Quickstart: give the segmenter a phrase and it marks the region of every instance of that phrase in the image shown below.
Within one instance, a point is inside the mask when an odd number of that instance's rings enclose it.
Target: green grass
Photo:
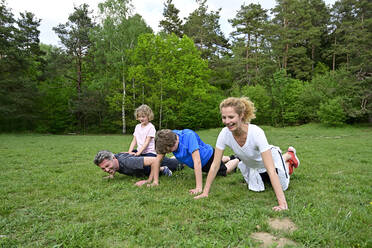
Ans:
[[[104,173],[91,162],[99,149],[108,149],[114,152],[125,151],[128,147],[132,136],[107,135],[95,136],[67,136],[28,134],[19,135],[7,134],[0,135],[0,247],[229,247],[253,247],[259,245],[249,237],[260,226],[261,230],[293,240],[301,247],[372,247],[372,131],[371,127],[353,127],[327,128],[319,125],[311,124],[302,126],[282,128],[263,127],[270,143],[285,149],[290,145],[296,147],[301,164],[292,177],[289,189],[285,193],[289,207],[288,211],[277,213],[270,209],[277,203],[273,191],[269,186],[265,192],[259,193],[248,191],[240,173],[217,178],[212,188],[209,198],[196,201],[187,193],[195,184],[193,171],[187,168],[170,178],[161,177],[159,188],[138,188],[133,185],[140,178],[118,175],[112,180],[103,180]],[[266,221],[273,217],[289,217],[299,228],[292,233],[279,233],[270,229]],[[198,131],[204,141],[214,145],[219,129]]]

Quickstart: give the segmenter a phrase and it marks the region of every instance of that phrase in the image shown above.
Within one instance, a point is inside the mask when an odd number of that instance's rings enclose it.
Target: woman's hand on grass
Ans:
[[[272,209],[272,210],[277,211],[279,211],[288,210],[288,206],[286,205],[280,205],[278,206],[274,206]]]

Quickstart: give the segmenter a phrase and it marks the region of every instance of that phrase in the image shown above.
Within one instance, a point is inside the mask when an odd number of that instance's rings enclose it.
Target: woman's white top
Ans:
[[[230,147],[241,160],[238,166],[246,181],[250,190],[257,191],[262,191],[265,189],[260,173],[266,172],[266,171],[261,154],[262,153],[270,149],[272,154],[275,166],[277,169],[279,177],[283,190],[287,189],[289,182],[288,168],[283,163],[280,148],[268,144],[264,131],[259,127],[253,124],[249,124],[246,142],[243,146],[239,145],[233,136],[232,132],[226,127],[222,129],[217,139],[216,148],[221,150],[225,150],[226,146]]]

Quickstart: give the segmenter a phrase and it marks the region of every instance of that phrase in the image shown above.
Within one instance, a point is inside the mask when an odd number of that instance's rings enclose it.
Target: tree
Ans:
[[[206,4],[206,0],[195,0],[199,4],[198,8],[189,15],[184,25],[184,34],[188,35],[194,42],[201,52],[202,58],[206,59],[210,59],[215,56],[219,55],[225,51],[228,47],[228,42],[224,36],[221,30],[219,22],[220,14],[221,9],[207,13],[208,6]]]
[[[128,99],[128,83],[127,76],[129,64],[130,50],[136,46],[137,40],[139,35],[145,33],[151,33],[152,29],[148,27],[140,15],[129,16],[132,8],[130,0],[108,0],[99,5],[102,23],[95,31],[93,38],[95,42],[95,51],[97,63],[102,65],[98,68],[99,73],[96,79],[108,89],[104,94],[112,109],[116,112],[120,105],[121,113],[122,134],[125,134],[127,127],[126,114],[128,106],[133,110],[134,104],[129,104],[132,100]],[[131,92],[136,92],[133,88]]]
[[[333,37],[334,43],[332,48],[333,52],[333,70],[340,66],[344,66],[353,72],[358,73],[361,77],[365,77],[369,73],[371,73],[372,68],[371,59],[372,53],[370,47],[370,41],[372,37],[371,29],[372,31],[372,15],[371,13],[372,5],[370,1],[362,0],[340,0],[335,3],[332,10],[332,20],[333,28],[331,36]]]
[[[37,29],[40,22],[33,14],[28,12],[22,13],[20,19],[15,20],[12,13],[6,8],[4,0],[0,5],[0,87],[0,122],[2,130],[29,130],[34,127],[37,116],[37,112],[35,108],[35,104],[38,94],[37,85],[37,81],[40,74],[40,51],[38,45],[38,38],[39,32]]]
[[[36,131],[41,132],[56,133],[73,132],[76,124],[76,119],[74,116],[74,110],[71,105],[73,97],[76,93],[76,88],[75,83],[68,78],[71,73],[70,58],[68,54],[61,48],[50,45],[41,44],[40,47],[43,53],[43,65],[42,72],[38,84],[38,88],[40,95],[37,102],[37,109],[39,113]]]
[[[334,72],[337,68],[345,69],[351,73],[354,77],[349,76],[350,82],[354,84],[353,88],[358,88],[358,91],[353,91],[356,95],[353,96],[354,99],[360,99],[353,104],[355,107],[347,109],[354,109],[352,116],[357,117],[369,115],[369,121],[372,122],[372,114],[369,107],[372,100],[372,88],[371,84],[372,66],[371,60],[372,54],[370,47],[370,41],[372,38],[372,18],[371,14],[372,4],[370,1],[362,0],[340,0],[335,3],[332,9],[332,31],[331,36],[333,43],[330,50],[332,54],[332,68]],[[346,113],[350,116],[350,111]]]
[[[91,30],[94,26],[94,24],[90,16],[91,12],[87,4],[83,4],[77,7],[74,7],[74,12],[70,14],[68,19],[69,21],[64,24],[60,24],[52,29],[56,32],[67,52],[71,57],[76,69],[76,76],[75,80],[76,84],[77,99],[78,103],[81,99],[82,93],[82,86],[84,75],[84,71],[82,70],[84,61],[91,45],[91,42],[89,38],[89,34]],[[83,117],[81,111],[77,110],[76,113],[77,118],[79,121],[81,127]]]
[[[216,88],[208,85],[209,71],[206,61],[202,59],[192,40],[186,36],[181,39],[174,34],[166,37],[148,34],[140,37],[138,44],[133,53],[132,60],[133,66],[130,67],[129,76],[142,84],[144,88],[145,101],[154,111],[158,128],[207,128],[215,125],[218,121],[218,103],[222,98]]]
[[[261,68],[266,64],[263,61],[265,56],[266,48],[265,50],[266,44],[265,31],[267,26],[268,18],[266,11],[258,4],[251,4],[247,6],[242,5],[235,18],[228,20],[236,30],[231,33],[231,35],[235,40],[233,49],[234,53],[234,71],[237,71],[235,79],[235,82],[242,85],[246,84],[251,85],[255,80],[257,83]]]
[[[178,37],[182,37],[183,33],[182,26],[182,21],[179,17],[178,15],[180,11],[176,8],[172,1],[174,0],[167,0],[164,4],[164,8],[163,13],[164,19],[160,21],[159,27],[162,27],[164,32],[167,34],[171,34],[173,33],[177,35]]]
[[[280,68],[285,70],[295,77],[299,79],[307,80],[311,79],[312,72],[316,63],[316,48],[320,46],[322,35],[325,34],[327,22],[327,9],[323,1],[317,0],[299,1],[301,0],[277,0],[277,4],[272,11],[276,15],[273,19],[273,30],[277,30],[270,39],[273,47],[276,58]]]

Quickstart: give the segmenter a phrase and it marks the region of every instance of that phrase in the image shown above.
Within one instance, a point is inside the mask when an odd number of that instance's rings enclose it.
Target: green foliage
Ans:
[[[160,128],[168,127],[169,128],[207,128],[213,126],[218,118],[218,110],[215,110],[221,97],[216,97],[219,93],[213,86],[208,85],[209,72],[206,61],[200,58],[200,54],[195,47],[193,41],[185,35],[182,39],[173,34],[165,37],[157,35],[142,35],[139,39],[138,45],[134,51],[132,57],[133,66],[129,67],[129,77],[142,87],[138,89],[142,92],[144,101],[151,106],[155,114],[155,118],[154,123]]]
[[[233,27],[230,40],[225,39],[219,23],[221,10],[209,11],[206,0],[197,0],[197,8],[182,22],[178,16],[179,11],[172,0],[164,1],[163,20],[159,23],[163,29],[158,36],[142,37],[141,45],[137,45],[139,35],[154,33],[139,14],[134,14],[132,0],[105,0],[98,5],[100,11],[97,26],[91,18],[91,12],[86,4],[74,7],[65,24],[61,24],[54,28],[62,43],[61,48],[40,44],[39,31],[40,19],[30,12],[19,13],[18,20],[7,6],[5,0],[0,0],[0,132],[35,130],[39,132],[61,133],[72,132],[93,132],[124,133],[131,132],[136,123],[132,113],[138,105],[145,103],[151,106],[155,113],[154,124],[159,128],[190,128],[195,129],[220,126],[218,104],[223,97],[247,95],[255,102],[258,110],[256,122],[277,125],[293,125],[328,119],[324,115],[331,107],[331,101],[340,101],[345,118],[337,118],[347,123],[372,122],[371,35],[371,2],[366,0],[339,0],[331,7],[326,6],[324,0],[278,0],[270,18],[267,11],[258,4],[243,5],[229,21]],[[175,32],[176,37],[167,35]]]
[[[332,53],[334,61],[337,62],[334,69],[345,67],[353,73],[357,74],[361,77],[365,78],[372,68],[371,59],[372,53],[370,47],[370,41],[372,37],[371,29],[372,27],[372,14],[371,16],[372,3],[367,0],[341,0],[334,3],[332,11],[332,35],[331,35],[333,43],[330,49]]]
[[[38,104],[38,109],[40,112],[40,116],[37,122],[37,127],[35,131],[43,133],[60,133],[71,132],[75,131],[74,128],[74,118],[72,110],[69,107],[69,101],[74,94],[74,88],[69,87],[65,87],[61,84],[57,85],[46,82],[39,85],[40,96]]]
[[[272,10],[275,16],[272,22],[274,32],[270,36],[274,54],[279,60],[280,69],[284,69],[295,78],[303,80],[310,80],[314,65],[320,60],[322,52],[321,45],[327,34],[327,24],[329,21],[329,11],[324,2],[320,0],[305,1],[295,0],[278,0],[276,6]]]
[[[345,120],[351,121],[361,119],[366,119],[370,113],[367,107],[363,104],[368,102],[368,92],[371,92],[371,87],[367,80],[359,80],[348,71],[342,69],[335,72],[329,72],[323,75],[319,75],[315,76],[311,83],[310,92],[306,95],[314,98],[314,103],[311,105],[319,106],[318,104],[327,102],[331,99],[338,98],[342,99],[342,106],[347,118]]]
[[[88,74],[85,70],[89,52],[92,42],[89,37],[89,34],[95,25],[91,17],[90,18],[91,12],[87,4],[82,4],[78,7],[74,6],[74,12],[68,16],[68,21],[64,24],[60,24],[52,29],[57,33],[57,34],[66,51],[69,56],[73,71],[75,72],[74,81],[76,85],[76,96],[73,100],[71,106],[78,122],[77,129],[85,130],[85,121],[87,117],[85,112],[83,112],[81,106],[83,103],[82,95],[87,93],[82,91],[86,87],[83,83]]]
[[[114,117],[111,128],[112,129],[122,130],[122,134],[127,132],[127,125],[131,130],[136,122],[132,117],[132,113],[136,107],[135,103],[138,90],[134,82],[128,81],[128,69],[130,65],[130,58],[132,50],[137,44],[138,37],[142,34],[147,33],[152,33],[152,29],[147,25],[141,16],[137,14],[132,16],[129,14],[132,9],[131,0],[125,1],[107,0],[99,5],[101,18],[102,22],[97,27],[91,35],[91,39],[93,40],[95,45],[93,49],[94,59],[97,65],[95,68],[96,72],[93,76],[94,83],[99,90],[101,96],[105,99],[108,112],[106,115],[110,115]]]
[[[0,6],[0,131],[17,131],[32,130],[35,126],[35,122],[37,119],[37,111],[35,103],[38,97],[37,83],[41,73],[41,66],[42,62],[38,36],[39,36],[38,26],[40,25],[40,21],[30,12],[21,13],[19,19],[15,20],[12,13],[6,7],[4,1],[1,1]]]
[[[252,102],[253,102],[256,109],[256,119],[253,120],[254,123],[261,124],[267,124],[271,122],[272,105],[270,96],[268,95],[267,91],[264,87],[260,85],[255,85],[257,86],[246,86],[242,87],[241,91],[241,96],[245,96],[249,97]]]
[[[228,42],[222,33],[221,28],[219,22],[221,8],[220,10],[207,12],[209,7],[206,4],[207,0],[197,0],[198,8],[193,11],[189,15],[185,20],[185,23],[183,27],[184,30],[184,34],[191,38],[200,51],[202,58],[207,59],[211,59],[217,55],[222,54],[224,49],[228,48]]]
[[[317,113],[321,122],[322,123],[335,126],[344,124],[344,123],[346,119],[346,115],[343,109],[342,105],[342,101],[341,97],[337,97],[320,104],[319,110]]]
[[[178,15],[180,11],[175,6],[172,2],[172,0],[167,0],[164,4],[164,8],[163,12],[164,20],[161,20],[159,26],[163,28],[163,32],[167,34],[171,34],[173,33],[177,35],[178,37],[182,37],[183,33],[182,22]]]
[[[306,88],[306,83],[296,79],[293,79],[287,76],[285,71],[282,70],[275,73],[273,78],[270,84],[270,89],[271,93],[273,110],[271,115],[272,119],[272,124],[277,125],[277,124],[286,125],[291,124],[298,124],[302,122],[306,118],[308,113],[303,112],[303,100],[301,97]]]
[[[268,25],[268,18],[267,11],[261,8],[261,4],[251,4],[247,6],[242,5],[235,18],[228,20],[236,30],[232,32],[232,36],[234,39],[234,44],[233,51],[234,55],[232,65],[233,70],[235,73],[235,81],[241,85],[247,84],[250,85],[257,83],[263,76],[263,67],[267,67],[269,63],[265,63],[266,57],[265,55],[268,51],[265,43],[267,43],[266,32]]]

